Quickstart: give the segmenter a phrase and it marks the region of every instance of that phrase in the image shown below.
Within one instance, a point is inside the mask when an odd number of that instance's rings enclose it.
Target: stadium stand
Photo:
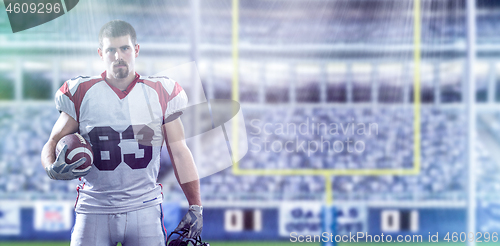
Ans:
[[[413,131],[412,126],[413,113],[411,109],[398,107],[378,109],[366,108],[276,108],[268,110],[248,108],[244,110],[250,144],[248,153],[239,165],[243,169],[299,169],[303,168],[326,169],[353,169],[412,168]],[[416,176],[340,176],[334,178],[333,187],[336,199],[354,200],[359,199],[431,199],[446,200],[463,199],[465,191],[465,168],[464,157],[465,149],[464,116],[457,110],[442,110],[426,106],[422,111],[422,167],[421,174]],[[52,105],[32,106],[18,107],[2,107],[0,111],[0,131],[5,138],[0,144],[0,171],[11,175],[0,175],[0,197],[25,198],[33,196],[48,197],[60,196],[71,199],[75,194],[76,181],[69,182],[49,180],[39,162],[39,152],[48,136],[58,114]],[[203,200],[288,200],[321,199],[325,187],[323,177],[305,176],[234,176],[229,168],[211,176],[202,179]],[[278,146],[288,141],[304,141],[315,141],[316,143],[341,141],[345,142],[348,137],[365,142],[365,150],[361,153],[348,153],[347,146],[338,152],[339,148],[309,153],[300,149],[295,149],[289,153],[285,151],[273,152]],[[316,124],[347,123],[377,123],[378,133],[373,127],[371,135],[357,135],[357,129],[344,135],[339,125],[339,135],[330,134],[333,128],[326,129],[319,127],[321,135],[310,133],[313,120]],[[279,129],[278,124],[292,123],[298,126],[309,120],[309,132],[305,134],[290,131],[286,134],[275,134]],[[167,186],[167,190],[182,195],[177,186]],[[213,153],[214,158],[205,162],[211,162],[219,153]],[[269,141],[265,152],[264,141]],[[266,127],[264,132],[263,124],[272,124]],[[355,148],[351,142],[351,151]]]
[[[249,145],[250,151],[241,163],[241,167],[249,169],[270,168],[283,169],[287,168],[352,169],[413,168],[413,108],[401,106],[401,93],[391,93],[402,89],[392,84],[381,80],[378,102],[394,102],[397,106],[374,108],[366,106],[342,106],[314,107],[297,105],[283,109],[280,103],[291,103],[288,83],[274,87],[268,82],[263,101],[277,107],[244,108],[249,137],[262,139]],[[240,40],[242,44],[272,44],[277,46],[288,44],[372,44],[387,48],[394,44],[409,44],[413,43],[412,20],[406,15],[370,15],[361,17],[359,4],[340,1],[346,13],[331,12],[323,18],[317,16],[318,10],[331,3],[323,1],[287,4],[283,1],[273,6],[275,14],[261,15],[258,10],[268,8],[264,3],[245,3],[242,7],[240,22]],[[465,199],[465,118],[462,109],[444,109],[427,106],[422,109],[422,153],[421,174],[416,176],[340,176],[334,178],[333,189],[336,199]],[[0,197],[11,198],[48,197],[60,196],[72,199],[76,182],[50,181],[39,163],[39,153],[58,114],[50,103],[37,105],[23,102],[17,107],[13,103],[0,108],[0,132],[3,139],[0,143]],[[323,177],[266,176],[246,176],[236,177],[227,169],[202,180],[203,199],[210,200],[251,199],[270,200],[303,199],[320,199],[325,189]],[[189,6],[182,4],[173,8],[169,15],[139,11],[127,7],[125,2],[122,13],[114,13],[113,18],[123,18],[138,26],[139,42],[160,44],[165,43],[189,43],[190,31]],[[269,134],[252,134],[256,128],[251,125],[252,119],[259,119],[261,129],[265,123],[291,123],[299,125],[308,119],[320,123],[377,123],[379,134],[369,136],[350,134]],[[73,30],[74,26],[92,29],[89,25],[77,25],[68,17],[68,22],[76,25],[66,25],[61,18],[44,27],[17,35],[3,35],[9,31],[5,23],[0,23],[0,41],[8,44],[27,43],[33,40],[71,42],[96,42],[95,36],[81,35],[78,31],[95,34],[94,30]],[[443,18],[444,9],[424,16],[422,26],[422,44],[461,44],[465,36],[465,14],[455,5],[457,12],[449,13],[450,18]],[[339,153],[325,152],[303,153],[254,151],[257,145],[262,147],[264,136],[276,147],[290,141],[327,141],[331,144],[337,141],[345,141],[347,137],[365,143],[365,152],[358,154],[347,154],[346,149]],[[201,14],[201,44],[229,44],[231,39],[231,12],[213,13],[217,3],[203,1],[204,10]],[[500,40],[499,29],[500,12],[480,9],[477,20],[479,44],[494,43]],[[307,93],[296,96],[296,103],[318,103],[321,77],[315,77],[306,82],[309,86],[296,88]],[[462,99],[460,77],[443,85],[441,103],[458,102]],[[230,76],[214,80],[214,98],[231,98]],[[346,94],[337,90],[346,88],[345,83],[327,84],[327,102],[346,102]],[[370,102],[370,88],[353,80],[353,102]],[[241,85],[242,101],[253,103],[259,101],[254,82]],[[395,5],[397,1],[383,1],[388,5],[407,10],[409,3]],[[46,35],[44,28],[60,28],[59,34]],[[487,154],[481,152],[480,160],[489,164]],[[353,53],[350,58],[355,61],[367,62]],[[178,188],[167,186],[173,194],[181,194]],[[105,21],[96,17],[95,26],[100,26]],[[162,22],[160,27],[147,24]],[[163,8],[150,4],[146,8]],[[424,96],[433,91],[425,88]],[[424,103],[433,101],[424,97]],[[448,59],[437,52],[439,58]],[[85,8],[73,10],[85,12]],[[13,100],[13,95],[4,97]],[[144,14],[129,15],[139,12]]]
[[[4,141],[0,145],[1,149],[0,156],[0,173],[10,175],[0,175],[0,197],[13,199],[68,198],[72,199],[76,188],[77,180],[69,182],[59,181],[52,182],[47,176],[40,163],[40,152],[45,142],[48,138],[53,125],[57,119],[58,114],[53,106],[47,106],[43,105],[30,105],[7,107],[2,107],[1,112],[0,131]]]

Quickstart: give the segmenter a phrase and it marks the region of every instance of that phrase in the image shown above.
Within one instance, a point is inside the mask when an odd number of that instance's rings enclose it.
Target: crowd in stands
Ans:
[[[273,169],[358,170],[397,169],[410,170],[414,168],[414,112],[411,105],[403,106],[402,88],[392,88],[393,84],[380,82],[378,105],[364,106],[346,104],[346,93],[327,83],[326,103],[336,102],[336,106],[320,105],[320,77],[307,81],[307,87],[297,86],[293,104],[288,82],[274,88],[272,82],[267,82],[262,107],[243,107],[248,138],[248,153],[240,162],[240,169]],[[467,194],[466,115],[460,108],[443,108],[427,106],[421,108],[421,122],[419,175],[339,175],[332,178],[332,189],[336,200],[464,200]],[[248,1],[241,5],[239,40],[241,44],[297,45],[304,46],[318,44],[373,44],[390,48],[396,44],[413,44],[413,21],[409,5],[408,16],[365,16],[359,6],[346,4],[346,16],[319,14],[322,1],[306,1],[301,5],[288,5],[286,1],[277,1],[271,14]],[[59,114],[51,103],[35,104],[22,102],[18,104],[0,105],[0,198],[34,199],[47,198],[75,198],[77,181],[53,181],[48,178],[40,163],[40,152]],[[324,176],[234,175],[231,167],[201,179],[202,200],[322,200],[326,189]],[[189,43],[192,36],[192,17],[187,3],[182,3],[175,14],[147,13],[142,9],[120,8],[107,8],[114,18],[126,20],[135,26],[139,42],[152,44]],[[61,17],[36,29],[12,36],[7,22],[0,23],[0,42],[7,44],[38,41],[85,42],[97,42],[97,27],[107,22],[96,14],[91,26],[66,16],[67,23]],[[421,36],[423,45],[454,44],[465,40],[466,32],[463,8],[455,12],[423,15]],[[221,10],[201,8],[200,43],[230,45],[232,38],[232,22],[229,7]],[[499,30],[500,11],[478,11],[477,26],[477,43],[496,43],[500,41]],[[443,85],[441,102],[461,102],[461,80],[449,85]],[[241,84],[241,102],[255,103],[260,101],[258,83]],[[498,173],[496,163],[482,146],[478,145],[478,162],[483,163],[481,173]],[[231,99],[231,78],[214,81],[213,98]],[[370,82],[361,87],[354,82],[353,103],[371,103]],[[478,186],[500,191],[500,186],[488,178],[478,179]],[[167,185],[164,191],[168,197],[183,196],[178,185]],[[425,104],[433,102],[433,88],[422,88],[422,100]],[[221,153],[212,152],[212,157],[202,161],[210,163]],[[363,57],[348,57],[349,60],[363,62]],[[300,103],[315,103],[319,106],[301,106]],[[59,28],[55,33],[45,29],[55,26]],[[386,98],[393,103],[389,106],[382,104]],[[301,9],[305,3],[315,7]],[[500,142],[500,126],[493,126],[498,128],[497,136]],[[125,5],[134,3],[129,0]]]
[[[241,169],[331,169],[336,170],[391,169],[413,169],[413,109],[396,107],[375,109],[369,108],[286,108],[246,110],[245,118],[249,142],[249,151],[240,164]],[[336,199],[346,200],[367,199],[377,200],[398,199],[406,200],[421,199],[453,200],[464,199],[466,186],[465,147],[466,149],[465,118],[458,110],[443,110],[424,108],[421,113],[421,154],[420,175],[346,176],[333,176],[333,191]],[[297,199],[303,199],[309,194],[316,194],[324,192],[324,181],[322,177],[306,176],[233,176],[230,169],[202,180],[202,186],[208,185],[211,190],[231,191],[253,195],[261,193],[262,200],[270,196],[286,198],[286,194],[295,194]],[[358,134],[359,126],[352,135],[351,128],[345,135],[339,127],[339,134],[320,130],[321,134],[287,131],[287,126],[302,126],[304,131],[307,120],[311,131],[312,122],[330,124],[334,123],[346,125],[354,121],[357,125],[363,123],[375,123],[379,126],[377,135],[372,128],[371,136]],[[309,141],[319,143],[341,141],[346,144],[347,137],[364,143],[366,147],[362,153],[358,153],[351,142],[351,153],[345,147],[341,152],[339,144],[336,149],[324,150],[307,153],[316,147],[312,144],[312,149],[307,149]],[[230,192],[218,192],[211,194],[229,199],[233,196]],[[305,142],[305,149],[295,149],[297,142]],[[288,150],[279,148],[288,141],[292,141]],[[285,130],[281,131],[281,124],[285,125]]]
[[[77,181],[52,181],[47,175],[40,162],[40,153],[43,146],[47,140],[51,130],[59,114],[53,105],[44,105],[27,105],[4,107],[0,107],[0,134],[3,138],[0,142],[0,198],[16,198],[25,199],[33,197],[38,198],[53,198],[74,197]]]
[[[478,118],[478,127],[481,131],[477,138],[476,155],[478,162],[475,164],[478,166],[477,179],[482,181],[478,183],[477,192],[481,197],[497,199],[497,195],[500,191],[500,178],[498,174],[500,171],[500,166],[498,163],[498,154],[494,151],[500,147],[500,126],[499,122],[500,118],[500,113],[496,112],[488,112],[481,114]]]
[[[414,112],[412,107],[338,107],[289,107],[243,108],[248,139],[248,152],[239,165],[241,169],[314,169],[318,170],[413,169]],[[332,188],[336,199],[352,200],[361,199],[383,200],[392,199],[412,200],[417,199],[457,200],[465,198],[466,186],[466,123],[464,114],[457,109],[439,109],[424,106],[421,111],[421,156],[420,171],[418,175],[333,176]],[[59,114],[51,104],[4,107],[0,108],[0,133],[2,137],[0,144],[0,198],[74,198],[77,181],[53,181],[48,178],[40,163],[40,152]],[[217,173],[201,179],[202,195],[204,200],[267,200],[322,199],[325,189],[325,181],[323,176],[300,175],[296,176],[260,175],[234,176],[231,167]],[[173,196],[182,194],[178,186],[168,186],[166,192]],[[359,130],[362,123],[367,125],[371,123],[371,134],[360,134]],[[311,143],[322,144],[324,149],[314,151],[316,145]],[[346,144],[347,138],[352,139],[349,151]],[[354,146],[355,141],[363,142],[364,147],[361,152],[361,144]],[[337,134],[332,124],[338,124]],[[359,126],[353,130],[347,124]],[[337,142],[343,142],[344,146],[342,150]],[[297,126],[295,133],[292,125]],[[287,140],[293,143],[286,145]]]

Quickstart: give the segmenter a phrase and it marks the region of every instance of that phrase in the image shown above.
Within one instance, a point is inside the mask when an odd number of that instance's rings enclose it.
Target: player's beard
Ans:
[[[124,65],[125,67],[114,68],[114,77],[117,79],[123,79],[127,77],[129,73],[129,69],[127,64],[123,63],[116,64],[118,65]]]

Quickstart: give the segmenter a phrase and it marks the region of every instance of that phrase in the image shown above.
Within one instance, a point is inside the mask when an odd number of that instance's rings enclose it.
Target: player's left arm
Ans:
[[[188,211],[179,224],[175,231],[183,231],[188,233],[188,237],[194,238],[198,237],[201,233],[203,225],[201,197],[200,196],[200,185],[199,178],[192,154],[185,142],[184,129],[180,117],[163,125],[164,136],[171,159],[175,175],[187,199],[190,206]]]
[[[167,146],[172,162],[174,169],[175,175],[188,201],[189,205],[196,205],[201,206],[200,190],[200,186],[198,174],[191,151],[186,144],[184,137],[184,129],[180,117],[163,125],[164,135]]]

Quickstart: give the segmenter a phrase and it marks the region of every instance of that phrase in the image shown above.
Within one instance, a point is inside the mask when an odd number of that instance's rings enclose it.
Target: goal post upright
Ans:
[[[239,95],[239,0],[232,0],[232,60],[233,64],[232,79],[232,100],[236,102],[240,102]],[[238,117],[234,117],[232,121],[232,139],[229,141],[232,141],[231,148],[233,159],[233,171],[239,169],[239,160],[237,159],[239,156],[239,119]],[[233,115],[237,115],[239,108],[237,104],[233,104]]]
[[[290,169],[240,169],[238,161],[233,161],[232,171],[236,175],[287,175],[294,176],[298,175],[331,176],[335,175],[342,176],[351,176],[355,175],[370,176],[397,175],[416,175],[420,174],[421,162],[421,147],[420,143],[421,137],[421,129],[420,125],[421,115],[421,93],[420,89],[421,79],[421,14],[421,0],[414,0],[413,11],[414,18],[413,33],[413,51],[414,55],[413,60],[413,78],[414,90],[413,94],[414,98],[414,117],[413,126],[414,130],[413,163],[413,168],[387,169]],[[232,82],[232,100],[239,102],[239,0],[232,0],[232,59],[233,63]],[[236,117],[233,121],[231,145],[232,146],[233,156],[238,156],[239,145],[238,122]],[[237,114],[236,107],[233,113]]]
[[[325,180],[325,193],[324,200],[326,208],[330,208],[334,205],[333,194],[332,180],[334,176],[351,176],[355,175],[366,176],[401,175],[419,175],[421,170],[421,147],[420,143],[421,137],[421,129],[420,125],[421,115],[421,90],[420,92],[421,69],[421,0],[413,0],[413,18],[414,22],[413,43],[413,64],[413,84],[414,88],[413,95],[414,99],[413,104],[414,119],[413,124],[414,133],[413,160],[413,168],[385,169],[292,169],[240,169],[238,161],[233,161],[232,171],[234,175],[259,175],[263,176],[267,175],[300,176],[323,176]],[[239,0],[232,0],[232,59],[233,63],[232,82],[232,100],[239,102],[239,4]],[[238,122],[234,120],[232,130],[233,134],[231,148],[233,152],[233,156],[239,156],[238,149],[239,140],[238,127]]]
[[[418,173],[420,172],[421,152],[420,139],[421,141],[420,117],[421,113],[420,109],[421,99],[421,92],[420,87],[421,77],[420,79],[421,71],[420,67],[421,63],[421,7],[420,0],[414,0],[413,12],[414,18],[414,56],[414,110],[414,153],[413,157],[414,161],[414,168]]]

